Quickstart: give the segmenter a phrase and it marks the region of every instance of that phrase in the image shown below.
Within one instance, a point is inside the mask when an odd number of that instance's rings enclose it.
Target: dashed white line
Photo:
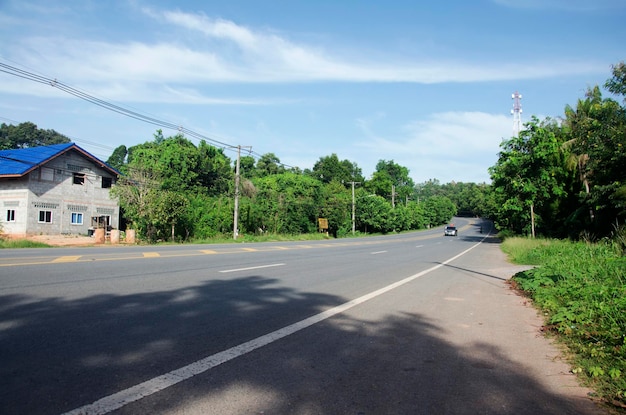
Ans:
[[[224,270],[218,271],[221,273],[225,273],[236,272],[252,270],[265,268],[283,266],[286,264],[282,263],[276,263],[278,264],[273,264],[263,265],[251,267],[235,269]]]
[[[371,255],[375,255],[385,253],[389,251],[384,250],[386,251],[380,251],[372,252]]]

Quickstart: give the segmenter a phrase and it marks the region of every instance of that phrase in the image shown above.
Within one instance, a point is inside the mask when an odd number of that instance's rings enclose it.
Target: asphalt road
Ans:
[[[0,251],[0,413],[5,414],[362,414],[591,414],[605,413],[587,399],[554,347],[538,335],[540,319],[504,282],[518,269],[505,262],[495,239],[479,232],[478,220],[458,219],[459,237],[444,237],[442,229],[393,236],[309,242],[143,247],[59,248]]]

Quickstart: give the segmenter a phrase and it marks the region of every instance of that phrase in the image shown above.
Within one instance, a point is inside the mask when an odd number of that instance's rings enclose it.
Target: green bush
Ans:
[[[581,242],[524,240],[520,237],[505,241],[505,251],[517,262],[525,262],[539,267],[518,274],[513,278],[520,288],[528,294],[545,314],[547,327],[557,334],[558,338],[564,342],[574,354],[575,371],[584,374],[592,387],[607,400],[626,403],[626,260],[617,244],[611,243],[590,244]]]

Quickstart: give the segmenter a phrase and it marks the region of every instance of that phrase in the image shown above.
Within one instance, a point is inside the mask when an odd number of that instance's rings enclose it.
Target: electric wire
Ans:
[[[214,144],[221,148],[233,151],[239,150],[242,147],[234,145],[212,138],[189,129],[182,126],[134,111],[96,97],[78,89],[70,86],[56,79],[51,78],[31,72],[0,62],[0,71],[11,75],[42,84],[49,85],[62,91],[103,108],[128,117],[160,127],[178,131],[186,136],[189,136],[199,140],[203,140]],[[249,149],[248,154],[260,159],[263,155]],[[286,168],[295,169],[295,167],[279,162],[276,163]]]

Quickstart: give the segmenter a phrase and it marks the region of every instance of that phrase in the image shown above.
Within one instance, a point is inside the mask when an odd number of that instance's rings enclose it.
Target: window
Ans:
[[[111,188],[112,186],[112,178],[103,176],[102,179],[102,188]]]
[[[40,171],[40,179],[43,181],[53,181],[54,179],[54,170],[50,168],[42,167]]]
[[[8,211],[7,209],[7,213],[6,220],[8,222],[14,222],[15,220],[15,210],[13,209],[9,209]]]
[[[43,211],[39,211],[39,220],[37,220],[41,223],[51,223],[52,221],[52,212],[50,211],[45,211],[41,210]]]
[[[85,181],[85,174],[81,173],[73,173],[73,184],[82,185],[84,185]]]
[[[73,212],[71,214],[71,224],[76,225],[82,225],[83,223],[83,213]]]

